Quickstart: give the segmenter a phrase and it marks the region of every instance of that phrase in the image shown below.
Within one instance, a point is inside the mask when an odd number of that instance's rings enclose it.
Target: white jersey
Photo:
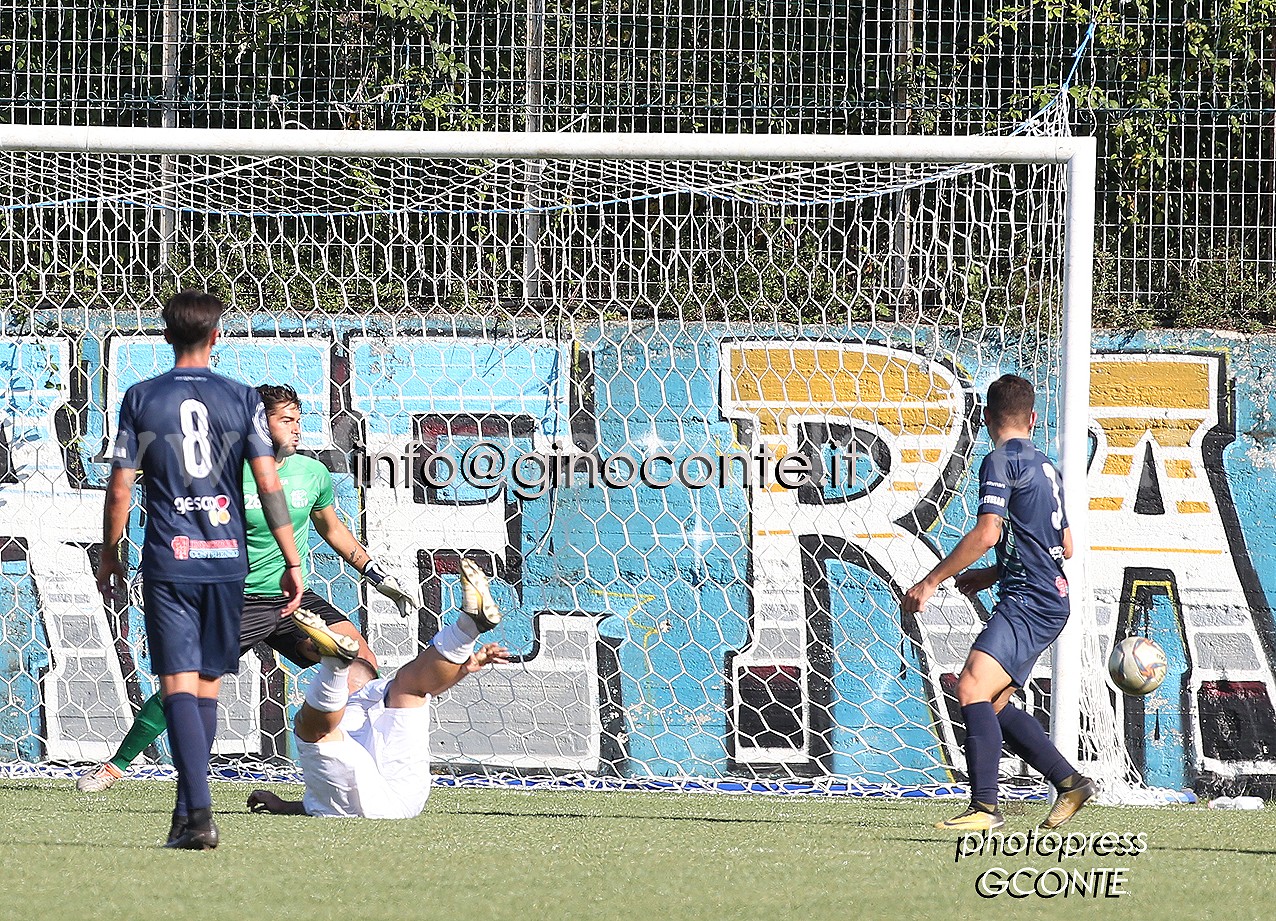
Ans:
[[[339,727],[339,738],[318,743],[297,740],[299,761],[305,780],[304,808],[308,814],[319,816],[356,816],[370,818],[411,818],[421,813],[430,792],[429,740],[430,698],[424,706],[411,708],[386,708],[384,698],[390,679],[376,679],[351,695]]]

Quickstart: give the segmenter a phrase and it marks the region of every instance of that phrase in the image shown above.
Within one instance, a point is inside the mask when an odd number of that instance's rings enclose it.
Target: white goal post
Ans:
[[[1083,674],[1098,667],[1091,653],[1083,653],[1085,624],[1094,624],[1093,603],[1084,565],[1089,551],[1087,486],[1092,282],[1095,209],[1096,145],[1092,137],[1009,137],[849,136],[333,131],[173,129],[0,125],[0,155],[37,153],[132,157],[319,158],[411,159],[415,161],[659,161],[664,163],[907,164],[966,165],[1043,164],[1061,167],[1065,213],[1053,217],[1064,224],[1061,282],[1058,446],[1076,555],[1069,565],[1074,617],[1055,647],[1051,714],[1054,740],[1066,755],[1086,751],[1081,735],[1083,696],[1100,692],[1104,697],[1087,705],[1107,708],[1101,676]],[[90,196],[93,190],[80,186],[77,193]]]

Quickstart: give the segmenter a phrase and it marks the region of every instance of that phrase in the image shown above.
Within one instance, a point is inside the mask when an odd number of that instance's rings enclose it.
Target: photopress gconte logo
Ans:
[[[995,832],[965,833],[956,842],[955,862],[979,858],[997,858],[1000,864],[981,869],[974,881],[975,892],[982,898],[990,899],[1005,896],[1013,899],[1036,898],[1116,898],[1129,894],[1130,862],[1147,851],[1147,833],[1063,833],[1033,829],[1027,832],[1004,834]],[[1065,862],[1084,858],[1115,859],[1124,864],[1080,868],[1065,866]]]

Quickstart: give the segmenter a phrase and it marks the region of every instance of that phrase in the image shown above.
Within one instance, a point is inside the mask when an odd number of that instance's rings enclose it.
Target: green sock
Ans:
[[[127,771],[130,764],[143,750],[154,742],[167,728],[160,694],[156,693],[144,703],[136,715],[134,722],[110,762],[122,771]]]

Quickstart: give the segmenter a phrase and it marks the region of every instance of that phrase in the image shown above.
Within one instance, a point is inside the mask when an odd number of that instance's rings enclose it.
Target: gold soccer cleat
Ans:
[[[1075,785],[1065,790],[1059,790],[1049,813],[1039,827],[1047,829],[1055,829],[1067,822],[1091,799],[1098,793],[1097,785],[1090,778],[1082,776]]]
[[[351,637],[336,632],[330,629],[320,616],[305,609],[299,609],[292,614],[292,618],[297,627],[313,641],[320,655],[338,659],[343,665],[347,665],[357,657],[359,652],[358,642]]]
[[[462,610],[471,617],[481,633],[494,629],[502,618],[502,613],[491,595],[487,576],[476,562],[468,558],[461,558],[460,569],[463,596],[462,603]]]
[[[983,806],[972,803],[966,811],[952,818],[936,823],[935,827],[941,829],[968,832],[980,832],[993,830],[1001,827],[1006,823],[1000,811],[994,808],[990,811]]]

